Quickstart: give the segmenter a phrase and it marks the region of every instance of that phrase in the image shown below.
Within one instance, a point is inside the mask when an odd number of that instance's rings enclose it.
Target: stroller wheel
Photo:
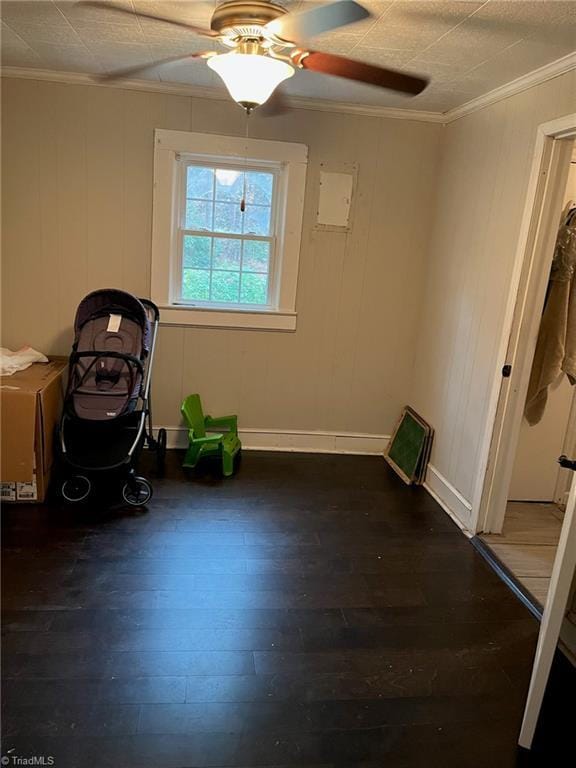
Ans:
[[[75,475],[63,481],[61,488],[61,493],[65,500],[71,503],[78,503],[86,499],[90,493],[91,489],[91,483],[87,477],[80,475]]]
[[[165,429],[161,428],[158,432],[157,443],[157,455],[156,459],[157,463],[157,470],[160,475],[163,471],[165,466],[166,450],[167,434]]]
[[[153,490],[151,484],[143,477],[137,476],[134,477],[123,486],[122,493],[125,502],[133,506],[142,506],[148,503],[152,496]]]

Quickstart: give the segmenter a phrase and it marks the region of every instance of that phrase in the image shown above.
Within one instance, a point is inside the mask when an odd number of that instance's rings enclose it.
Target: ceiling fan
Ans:
[[[308,49],[301,41],[370,17],[370,12],[353,0],[341,0],[298,13],[291,13],[281,6],[265,0],[229,0],[217,6],[212,16],[209,29],[201,28],[189,23],[137,10],[138,16],[184,28],[195,34],[209,38],[231,49],[224,53],[212,50],[173,57],[109,73],[101,78],[107,80],[124,78],[162,64],[196,58],[205,59],[209,67],[221,77],[232,98],[249,113],[268,99],[279,84],[293,75],[296,68],[337,76],[412,95],[420,93],[428,84],[428,80],[391,69],[376,66],[337,55]],[[129,9],[106,2],[88,1],[78,4],[120,14],[133,14]]]

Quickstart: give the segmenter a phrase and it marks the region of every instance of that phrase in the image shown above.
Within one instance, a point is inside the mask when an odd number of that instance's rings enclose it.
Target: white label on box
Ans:
[[[109,314],[109,322],[107,328],[107,332],[113,333],[117,333],[119,330],[122,318],[122,315],[113,314]]]
[[[37,485],[35,480],[31,482],[17,482],[17,492],[16,494],[17,500],[28,500],[33,501],[37,499]]]
[[[2,482],[0,485],[0,499],[6,501],[16,501],[16,483],[12,482]]]

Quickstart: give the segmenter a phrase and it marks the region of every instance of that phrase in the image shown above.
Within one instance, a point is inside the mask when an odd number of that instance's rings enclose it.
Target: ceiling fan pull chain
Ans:
[[[243,195],[240,204],[240,211],[244,214],[246,207],[246,174],[248,162],[248,145],[247,145],[249,130],[249,125],[250,111],[246,110],[245,125],[245,132],[244,163],[245,168],[243,176]]]

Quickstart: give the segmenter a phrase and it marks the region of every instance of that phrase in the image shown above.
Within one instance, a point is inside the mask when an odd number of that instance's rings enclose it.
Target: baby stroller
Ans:
[[[115,289],[102,289],[88,294],[78,306],[74,325],[75,337],[69,361],[69,380],[59,432],[59,451],[64,474],[61,480],[60,493],[70,503],[87,500],[96,476],[115,474],[122,485],[122,496],[128,504],[138,506],[146,504],[152,496],[152,487],[148,480],[136,474],[137,461],[144,443],[157,452],[158,471],[163,470],[166,447],[166,430],[159,430],[157,440],[153,438],[150,399],[150,384],[154,351],[159,323],[159,310],[152,302]]]

